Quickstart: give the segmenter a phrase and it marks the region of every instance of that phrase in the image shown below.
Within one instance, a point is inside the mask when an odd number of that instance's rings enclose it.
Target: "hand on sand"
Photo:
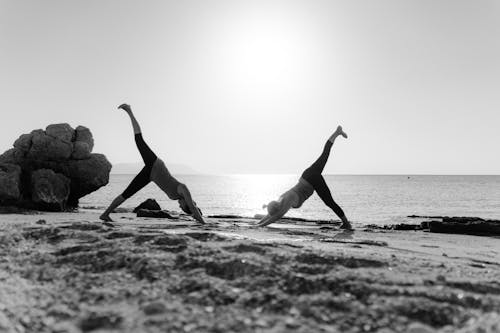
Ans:
[[[340,135],[344,137],[345,138],[347,138],[348,137],[346,133],[343,131],[342,126],[338,126],[334,134],[334,135],[338,136]]]
[[[202,217],[200,216],[198,219],[197,217],[192,215],[192,216],[196,221],[198,224],[205,225],[206,223]]]
[[[266,220],[262,220],[264,221],[261,221],[254,226],[257,227],[264,227],[269,225],[274,222],[269,222]]]
[[[125,103],[121,104],[119,107],[118,105],[118,109],[122,109],[127,112],[131,112],[132,110],[131,111],[131,106]]]

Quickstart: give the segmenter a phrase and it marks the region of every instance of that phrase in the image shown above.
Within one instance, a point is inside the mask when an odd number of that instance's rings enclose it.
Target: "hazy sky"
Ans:
[[[325,173],[356,174],[426,173],[435,174],[500,174],[500,1],[460,0],[322,1],[216,1],[32,0],[0,0],[0,96],[1,108],[0,153],[7,149],[20,134],[54,123],[66,122],[91,127],[96,143],[94,151],[106,154],[112,163],[139,161],[129,120],[116,106],[125,101],[131,104],[142,127],[146,141],[166,163],[184,163],[199,171],[211,173],[299,173],[316,158],[326,140],[339,123],[351,137],[336,143]]]

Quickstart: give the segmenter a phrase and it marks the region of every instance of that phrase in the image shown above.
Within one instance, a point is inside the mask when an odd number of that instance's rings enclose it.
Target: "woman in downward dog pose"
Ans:
[[[122,104],[118,108],[124,110],[129,116],[131,120],[134,132],[136,145],[144,162],[145,166],[132,181],[122,194],[115,198],[107,209],[100,217],[101,220],[108,222],[112,220],[109,215],[116,208],[133,195],[152,181],[173,200],[178,200],[181,209],[195,218],[200,223],[205,224],[201,212],[197,207],[191,196],[190,192],[186,186],[175,179],[170,173],[162,160],[158,158],[143,140],[140,127],[132,112],[130,105]]]
[[[341,228],[351,230],[352,226],[346,217],[343,211],[334,200],[322,174],[321,174],[325,166],[335,139],[340,135],[347,139],[347,134],[343,131],[341,126],[338,126],[337,130],[333,133],[329,139],[325,144],[323,151],[319,158],[308,168],[303,172],[297,185],[280,196],[279,201],[271,201],[267,206],[268,213],[258,224],[258,226],[266,226],[278,220],[286,214],[290,208],[298,208],[316,191],[319,196],[326,205],[334,211],[337,216],[341,219],[342,223]]]

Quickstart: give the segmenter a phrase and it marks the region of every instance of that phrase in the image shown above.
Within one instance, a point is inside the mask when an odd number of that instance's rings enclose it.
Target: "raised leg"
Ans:
[[[135,134],[135,141],[138,149],[140,153],[145,165],[148,166],[152,167],[153,163],[156,161],[157,157],[155,154],[144,141],[141,133],[137,133],[139,134]]]
[[[347,138],[347,134],[343,131],[341,126],[338,126],[337,130],[333,133],[329,139],[325,144],[323,150],[321,154],[318,158],[310,167],[306,169],[302,175],[303,178],[307,180],[307,179],[312,177],[316,175],[321,175],[328,160],[330,153],[332,147],[336,138],[340,136]]]
[[[140,126],[133,113],[131,107],[127,104],[121,104],[118,108],[123,110],[127,113],[130,118],[133,128],[136,145],[146,166],[150,166],[156,161],[157,157],[154,153],[145,142],[142,136],[142,132]]]
[[[124,110],[129,116],[132,123],[134,134],[139,134],[141,133],[141,129],[138,122],[133,114],[132,110],[130,105],[126,104],[122,104],[117,108]]]

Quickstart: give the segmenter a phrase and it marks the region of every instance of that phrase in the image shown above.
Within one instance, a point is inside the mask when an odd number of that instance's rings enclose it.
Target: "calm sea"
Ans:
[[[391,176],[369,175],[333,175],[325,177],[334,198],[353,222],[365,224],[384,224],[408,222],[407,215],[421,215],[475,216],[500,219],[500,176],[409,176],[397,175]],[[205,215],[220,214],[233,214],[247,216],[266,213],[262,205],[274,199],[294,185],[298,179],[296,175],[237,175],[217,176],[195,175],[177,175],[178,180],[189,186],[194,198]],[[96,207],[102,210],[115,197],[121,193],[135,175],[120,175],[112,174],[108,185],[81,199],[80,203],[82,207]],[[322,202],[315,193],[300,209],[292,209],[287,216],[301,217],[311,219],[336,219],[335,215]],[[147,198],[155,198],[163,209],[179,210],[177,203],[170,200],[152,183],[123,204],[122,207],[133,208]]]

